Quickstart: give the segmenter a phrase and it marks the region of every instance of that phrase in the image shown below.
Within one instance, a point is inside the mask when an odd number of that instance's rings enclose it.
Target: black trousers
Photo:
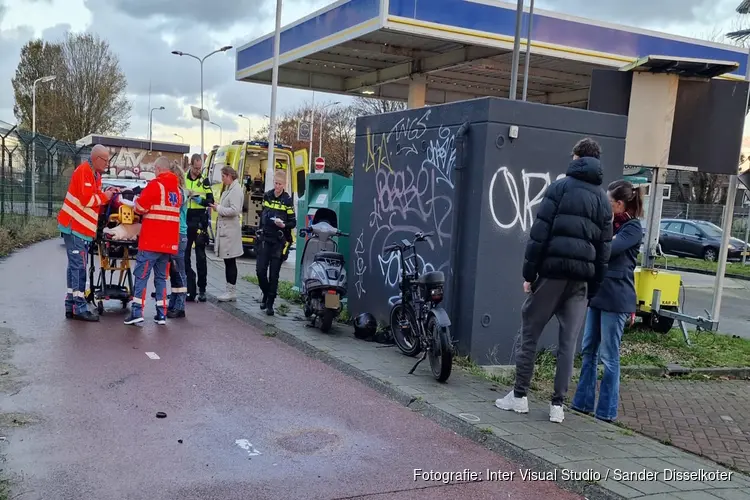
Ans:
[[[185,264],[187,280],[188,298],[196,297],[196,274],[192,267],[192,250],[194,244],[195,246],[195,251],[197,274],[197,288],[203,293],[205,293],[207,282],[207,268],[206,245],[207,236],[206,227],[202,222],[197,222],[189,221],[188,225],[187,240],[187,246],[185,254]]]
[[[225,267],[225,275],[227,283],[232,285],[236,285],[237,277],[238,273],[236,261],[236,258],[232,258],[230,259],[224,259]]]
[[[274,239],[260,239],[256,262],[256,272],[260,288],[265,297],[270,301],[274,300],[277,295],[279,276],[282,263],[282,253],[287,241]]]

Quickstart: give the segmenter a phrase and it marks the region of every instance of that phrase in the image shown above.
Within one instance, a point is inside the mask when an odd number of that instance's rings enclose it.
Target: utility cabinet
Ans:
[[[522,268],[526,240],[548,184],[565,175],[575,142],[587,136],[595,139],[602,146],[603,190],[611,182],[622,177],[627,120],[625,116],[496,98],[484,98],[424,108],[364,117],[357,119],[349,283],[349,310],[354,314],[371,311],[382,324],[388,324],[390,307],[399,297],[398,283],[401,271],[396,254],[383,255],[383,247],[412,237],[416,231],[435,233],[430,242],[418,243],[420,271],[443,271],[447,277],[445,304],[453,324],[451,333],[461,354],[470,356],[480,364],[514,364],[521,322],[520,311],[524,300]],[[539,348],[557,344],[557,324],[553,319],[543,334]]]

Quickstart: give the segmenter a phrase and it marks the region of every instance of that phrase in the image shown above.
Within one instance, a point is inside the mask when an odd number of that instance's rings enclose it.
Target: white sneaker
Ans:
[[[514,392],[511,390],[504,398],[495,400],[495,406],[503,410],[512,411],[519,413],[529,413],[528,398],[524,396],[520,398],[515,397]]]
[[[550,421],[557,423],[562,423],[564,419],[564,411],[562,405],[559,406],[550,404]]]

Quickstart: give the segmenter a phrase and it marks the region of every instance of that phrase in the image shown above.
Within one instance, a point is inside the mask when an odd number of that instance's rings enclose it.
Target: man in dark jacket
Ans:
[[[528,412],[527,392],[533,375],[537,344],[542,332],[553,315],[557,316],[560,326],[554,392],[550,407],[550,421],[560,423],[565,418],[562,406],[571,377],[577,340],[585,319],[587,300],[595,295],[606,273],[611,250],[613,213],[605,191],[602,187],[603,175],[599,159],[601,151],[599,145],[587,137],[575,145],[571,162],[564,178],[552,183],[547,189],[531,230],[523,264],[524,290],[528,295],[522,307],[521,343],[516,360],[516,380],[514,390],[495,403],[498,408],[524,413]]]

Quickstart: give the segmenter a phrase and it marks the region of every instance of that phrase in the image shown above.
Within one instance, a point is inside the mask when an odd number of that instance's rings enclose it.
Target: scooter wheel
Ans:
[[[308,318],[310,318],[313,314],[313,313],[312,309],[308,306],[304,306],[303,312],[305,317]]]

